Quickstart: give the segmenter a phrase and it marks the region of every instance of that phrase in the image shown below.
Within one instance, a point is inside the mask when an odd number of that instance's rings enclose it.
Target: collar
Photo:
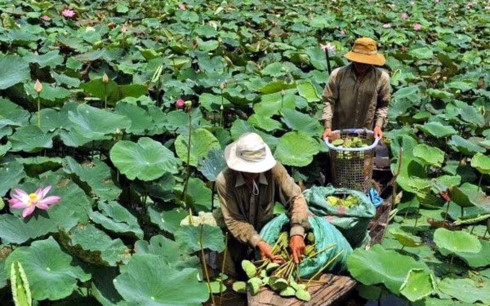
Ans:
[[[245,180],[241,172],[238,172],[237,178],[236,180],[235,187],[239,187],[240,186],[245,185]],[[268,185],[267,179],[266,178],[264,174],[265,173],[260,173],[259,178],[259,183],[264,185]]]

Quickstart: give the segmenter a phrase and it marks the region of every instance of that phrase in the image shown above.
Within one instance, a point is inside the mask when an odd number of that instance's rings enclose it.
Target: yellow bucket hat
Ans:
[[[354,43],[352,50],[345,54],[344,57],[351,61],[360,63],[369,64],[380,66],[384,65],[386,61],[383,55],[377,53],[377,46],[376,41],[370,38],[364,37],[356,39]]]

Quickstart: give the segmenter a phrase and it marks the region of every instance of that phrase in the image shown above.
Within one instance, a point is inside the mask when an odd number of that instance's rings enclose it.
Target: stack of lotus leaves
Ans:
[[[331,195],[326,197],[326,200],[329,205],[335,207],[341,207],[350,208],[358,205],[359,203],[358,199],[354,196],[353,195],[349,195],[345,198]]]
[[[283,264],[273,262],[268,258],[256,261],[242,260],[242,267],[249,278],[247,282],[234,282],[233,289],[238,292],[246,292],[247,288],[252,295],[256,295],[263,286],[267,286],[278,294],[283,297],[295,297],[304,301],[310,301],[311,296],[307,289],[309,282],[319,275],[320,270],[310,280],[304,280],[299,278],[299,265],[294,262],[293,257],[289,252],[288,243],[289,239],[289,235],[287,231],[282,231],[272,249],[272,254],[281,256],[283,260]],[[305,250],[302,256],[301,261],[312,258],[334,247],[335,244],[329,245],[326,249],[316,251],[315,246],[316,246],[314,233],[310,231],[306,233],[305,242]]]

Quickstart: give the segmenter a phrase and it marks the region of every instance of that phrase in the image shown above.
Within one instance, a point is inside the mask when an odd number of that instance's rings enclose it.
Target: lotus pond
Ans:
[[[393,90],[384,142],[391,147],[391,171],[395,176],[395,205],[387,234],[381,245],[355,250],[348,261],[349,271],[360,283],[359,294],[369,300],[382,300],[389,293],[413,305],[443,305],[490,304],[490,200],[488,196],[490,181],[490,8],[487,1],[422,0],[406,1],[304,1],[214,0],[29,1],[0,1],[0,300],[3,305],[199,305],[208,301],[220,304],[220,291],[231,291],[222,283],[226,276],[201,269],[200,259],[210,251],[223,252],[226,238],[208,214],[219,202],[211,199],[213,183],[224,164],[222,149],[244,132],[257,131],[301,186],[321,184],[328,150],[321,140],[321,92],[328,78],[326,52],[332,69],[345,64],[344,55],[358,36],[375,37],[386,57]],[[183,219],[195,226],[180,225]]]

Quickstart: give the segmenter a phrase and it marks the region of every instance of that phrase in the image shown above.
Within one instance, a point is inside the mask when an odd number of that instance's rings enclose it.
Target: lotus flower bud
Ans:
[[[176,102],[175,104],[176,108],[181,109],[184,107],[185,103],[185,101],[181,98],[179,98]]]
[[[34,87],[35,91],[39,94],[42,91],[43,87],[43,86],[39,80],[37,79],[34,85]]]
[[[107,74],[105,72],[104,75],[102,77],[102,82],[104,83],[108,83],[109,82],[109,78]]]

